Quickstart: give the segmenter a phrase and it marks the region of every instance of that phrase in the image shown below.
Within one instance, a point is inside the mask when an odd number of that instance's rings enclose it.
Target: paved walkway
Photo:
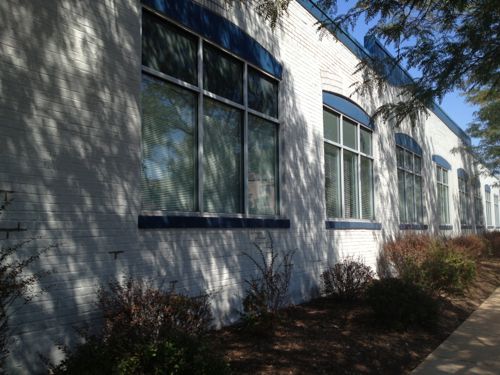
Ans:
[[[467,374],[496,375],[500,374],[500,288],[497,288],[493,294],[446,340],[433,352],[414,370],[413,375],[455,374]]]

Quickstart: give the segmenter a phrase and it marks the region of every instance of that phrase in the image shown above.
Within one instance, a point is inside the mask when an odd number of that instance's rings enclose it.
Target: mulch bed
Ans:
[[[221,352],[229,362],[233,372],[237,374],[402,374],[409,373],[465,320],[500,284],[500,259],[488,259],[480,263],[477,279],[465,296],[449,298],[443,301],[442,312],[438,326],[431,331],[420,328],[416,328],[406,331],[395,331],[379,326],[371,317],[369,308],[363,302],[343,303],[324,298],[317,299],[308,303],[288,308],[285,312],[283,318],[272,333],[257,335],[237,325],[229,327],[214,333],[212,342],[215,350]]]

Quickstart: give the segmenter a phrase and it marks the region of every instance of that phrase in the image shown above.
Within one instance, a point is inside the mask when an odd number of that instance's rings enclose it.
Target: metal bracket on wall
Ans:
[[[17,224],[17,227],[11,228],[0,228],[0,232],[5,232],[6,234],[6,235],[5,239],[9,239],[9,236],[10,232],[20,232],[28,230],[25,228],[21,228],[21,224],[19,221]]]
[[[124,253],[124,251],[109,251],[108,253],[113,255],[115,260],[117,259],[119,254]]]

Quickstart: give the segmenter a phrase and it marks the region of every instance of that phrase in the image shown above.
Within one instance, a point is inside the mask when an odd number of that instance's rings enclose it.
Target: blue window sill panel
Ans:
[[[473,228],[472,225],[468,224],[461,224],[461,229],[471,229]]]
[[[400,230],[426,230],[428,229],[428,225],[424,224],[400,224],[399,227]]]
[[[327,230],[344,230],[348,229],[367,230],[381,230],[382,228],[381,223],[372,222],[352,221],[332,221],[328,220],[324,222]]]
[[[290,229],[290,219],[253,218],[223,217],[180,216],[156,216],[140,215],[138,219],[138,228],[143,229],[171,229],[194,228],[221,228],[225,229],[238,228],[258,228],[281,229]]]
[[[441,225],[439,225],[439,229],[442,230],[453,230],[453,225],[449,225],[443,224]]]
[[[495,229],[495,226],[489,226],[486,228],[491,229]]]

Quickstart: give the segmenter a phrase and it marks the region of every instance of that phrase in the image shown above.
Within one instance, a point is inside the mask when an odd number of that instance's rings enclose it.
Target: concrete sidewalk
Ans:
[[[467,374],[496,375],[500,374],[500,288],[497,288],[489,298],[446,340],[417,367],[412,374],[424,375],[441,374]]]

